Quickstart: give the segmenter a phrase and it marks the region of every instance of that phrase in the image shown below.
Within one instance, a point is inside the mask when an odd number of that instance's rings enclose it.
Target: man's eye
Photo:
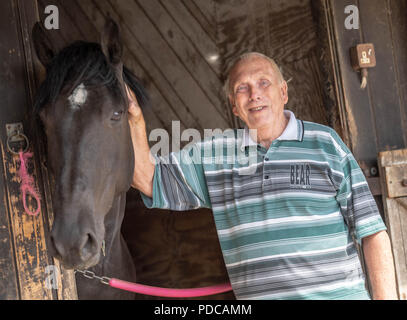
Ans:
[[[262,80],[261,79],[260,84],[262,87],[266,87],[271,83],[267,80]]]
[[[243,92],[247,91],[248,86],[246,85],[241,85],[237,87],[236,92]]]

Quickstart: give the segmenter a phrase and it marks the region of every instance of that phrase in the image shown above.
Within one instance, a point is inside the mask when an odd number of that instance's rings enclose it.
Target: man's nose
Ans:
[[[250,89],[250,98],[249,96],[250,101],[260,101],[262,97],[260,89],[253,86]]]

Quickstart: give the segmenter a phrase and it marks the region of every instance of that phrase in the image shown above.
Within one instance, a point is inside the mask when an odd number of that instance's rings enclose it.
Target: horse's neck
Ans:
[[[126,193],[123,193],[114,199],[113,204],[105,219],[105,256],[102,255],[99,263],[94,267],[95,273],[103,273],[104,276],[113,277],[117,277],[124,276],[128,278],[130,277],[134,268],[132,260],[125,243],[121,235],[121,226],[123,221],[126,201]],[[123,274],[123,268],[128,270],[127,274]]]

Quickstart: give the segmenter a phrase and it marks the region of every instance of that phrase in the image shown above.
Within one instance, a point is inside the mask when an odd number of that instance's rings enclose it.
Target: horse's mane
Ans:
[[[113,67],[108,62],[102,51],[100,44],[81,41],[77,41],[63,49],[55,56],[47,67],[47,76],[45,80],[38,89],[35,98],[33,111],[37,115],[47,103],[54,103],[66,83],[71,83],[70,92],[82,82],[87,86],[106,86],[115,96],[122,95]],[[148,96],[140,81],[127,67],[123,66],[123,79],[126,83],[134,92],[141,107],[145,107],[148,103]],[[126,102],[127,98],[123,97]]]

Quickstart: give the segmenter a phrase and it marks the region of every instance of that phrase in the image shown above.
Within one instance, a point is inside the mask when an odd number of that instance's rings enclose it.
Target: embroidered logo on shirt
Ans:
[[[310,179],[311,169],[309,164],[297,164],[293,165],[290,165],[290,186],[293,187],[311,188]]]

